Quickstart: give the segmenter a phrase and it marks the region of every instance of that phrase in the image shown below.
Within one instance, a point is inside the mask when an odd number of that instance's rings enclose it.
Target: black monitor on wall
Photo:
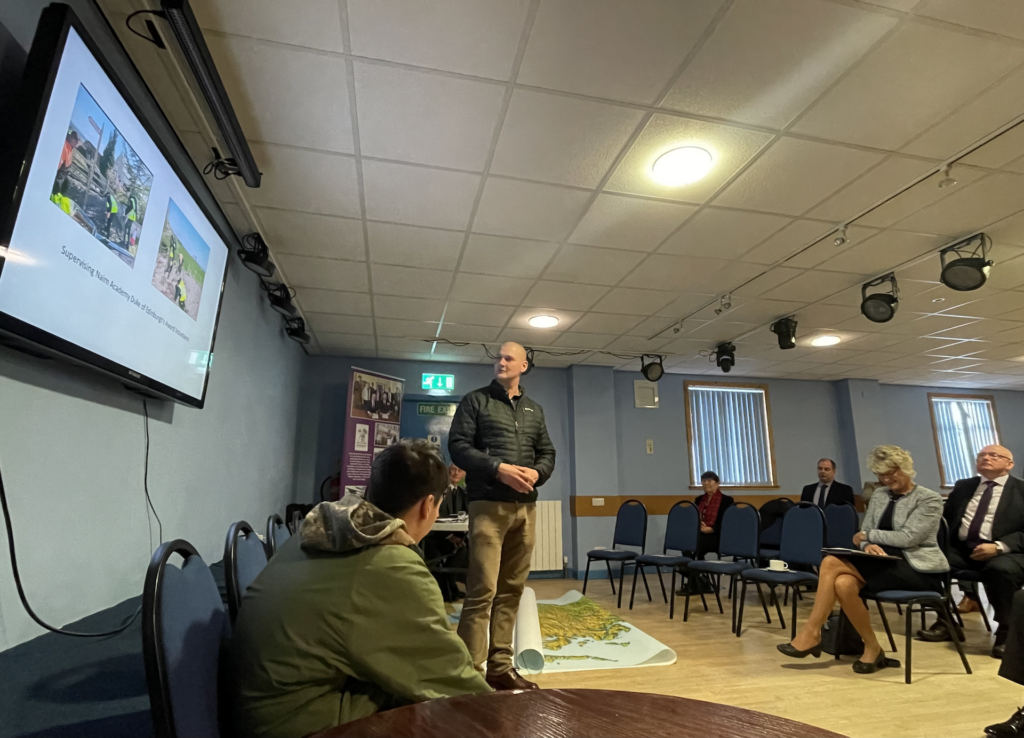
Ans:
[[[6,340],[113,374],[131,387],[200,408],[204,405],[232,235],[220,227],[91,38],[68,6],[51,4],[42,14],[15,105],[5,113],[0,180],[0,330]]]

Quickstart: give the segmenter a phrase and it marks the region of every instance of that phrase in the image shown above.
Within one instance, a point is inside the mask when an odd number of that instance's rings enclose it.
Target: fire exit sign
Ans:
[[[455,387],[455,380],[454,375],[445,374],[422,373],[422,389],[427,390],[437,390],[454,391]]]

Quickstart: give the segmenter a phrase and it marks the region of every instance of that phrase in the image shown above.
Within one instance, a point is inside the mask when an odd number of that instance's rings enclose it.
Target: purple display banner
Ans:
[[[383,449],[398,442],[400,435],[400,423],[404,386],[404,379],[352,367],[346,410],[346,426],[341,471],[341,494],[350,493],[364,496],[369,481],[373,459]]]

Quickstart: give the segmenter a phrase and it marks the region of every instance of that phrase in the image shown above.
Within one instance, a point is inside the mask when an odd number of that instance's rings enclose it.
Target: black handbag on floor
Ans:
[[[844,613],[840,610],[840,614],[829,617],[821,631],[822,636],[821,645],[824,652],[833,655],[859,655],[863,653],[864,647],[863,641]]]

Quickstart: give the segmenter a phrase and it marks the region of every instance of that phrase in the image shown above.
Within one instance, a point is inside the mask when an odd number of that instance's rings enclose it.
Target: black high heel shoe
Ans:
[[[822,651],[822,647],[820,641],[818,644],[806,650],[798,650],[790,643],[778,644],[777,649],[780,653],[793,658],[804,658],[809,655],[811,655],[816,658],[820,658]]]
[[[865,662],[858,660],[853,663],[853,672],[860,674],[869,674],[874,673],[888,666],[887,660],[884,651],[880,651],[878,655],[873,662]]]

